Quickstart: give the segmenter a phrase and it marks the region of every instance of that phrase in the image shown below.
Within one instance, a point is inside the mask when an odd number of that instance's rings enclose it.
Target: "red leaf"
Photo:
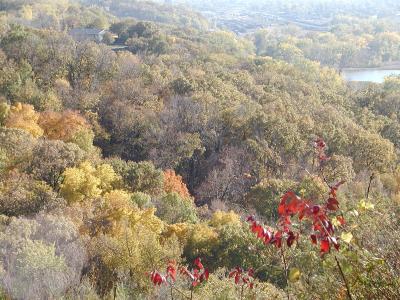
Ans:
[[[170,277],[174,282],[176,279],[176,272],[177,274],[175,264],[174,262],[170,262],[167,268],[167,277]]]
[[[288,234],[287,243],[288,247],[291,247],[294,242],[296,238],[295,234],[291,231]]]
[[[274,243],[275,243],[275,245],[279,248],[281,248],[282,240],[282,233],[278,231],[277,234],[276,232],[271,242]]]
[[[343,216],[338,216],[336,217],[340,224],[343,225],[345,224],[345,220]]]
[[[278,207],[278,212],[282,217],[282,215],[293,214],[297,213],[299,209],[299,205],[301,204],[301,200],[294,192],[290,191],[289,191],[282,196],[281,201]]]
[[[204,268],[201,262],[201,259],[200,258],[196,258],[194,261],[194,265],[201,270],[202,269]]]
[[[315,204],[312,208],[312,212],[315,216],[316,215],[320,212],[320,206],[316,205]]]
[[[238,284],[240,280],[240,278],[239,274],[236,274],[235,279],[235,284]]]
[[[248,276],[250,277],[254,277],[254,269],[252,268],[251,267],[248,271]]]
[[[255,216],[253,215],[249,216],[248,215],[247,222],[255,222]]]
[[[325,148],[326,146],[326,144],[322,138],[317,138],[319,139],[315,140],[314,145],[315,143],[315,147],[320,148]]]
[[[230,272],[228,276],[230,277],[228,278],[231,278],[236,275],[237,271],[235,270],[234,270]]]
[[[320,246],[321,253],[325,253],[329,252],[330,248],[330,244],[328,240],[322,240]]]
[[[329,237],[329,239],[332,243],[337,251],[338,250],[339,250],[340,245],[339,244],[337,241],[338,240],[334,237]]]
[[[160,274],[159,272],[155,271],[154,270],[151,274],[151,281],[152,281],[154,285],[160,285],[164,282],[166,281],[165,277]]]
[[[336,193],[339,187],[347,181],[341,181],[339,182],[333,186],[331,187],[330,194],[333,196],[331,197],[336,197]]]
[[[312,241],[313,244],[317,244],[317,238],[315,234],[311,234],[310,237]]]
[[[209,276],[209,272],[208,269],[205,269],[203,273],[204,274],[201,274],[200,278],[200,282],[202,282],[208,280]]]
[[[273,233],[269,232],[271,231],[266,231],[265,235],[264,236],[264,244],[268,244],[271,240],[273,236]]]
[[[331,198],[328,199],[327,207],[329,210],[336,211],[339,207],[339,203],[336,198],[331,197]]]

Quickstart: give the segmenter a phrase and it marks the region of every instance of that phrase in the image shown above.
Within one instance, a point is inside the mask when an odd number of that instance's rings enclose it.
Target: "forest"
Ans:
[[[382,84],[364,82],[352,85],[340,76],[341,68],[390,66],[400,62],[400,20],[392,14],[399,8],[397,1],[307,1],[309,15],[319,11],[322,19],[329,17],[330,31],[313,31],[291,24],[278,24],[241,35],[215,25],[198,9],[200,1],[76,0],[0,0],[0,299],[173,299],[178,300],[350,299],[399,299],[400,292],[400,76],[388,76]],[[272,13],[282,10],[304,19],[305,12],[291,0],[279,1],[248,1],[248,7],[256,7]],[[207,10],[220,9],[224,1],[203,1]]]

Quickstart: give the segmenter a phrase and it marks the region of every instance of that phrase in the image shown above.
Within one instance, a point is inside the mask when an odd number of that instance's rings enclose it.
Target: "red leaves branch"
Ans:
[[[154,271],[150,273],[150,277],[151,281],[155,286],[157,285],[168,284],[168,278],[169,280],[170,278],[171,282],[175,282],[176,278],[176,265],[175,261],[170,261],[166,269],[166,274],[164,275],[161,273],[155,270]]]
[[[320,242],[320,250],[322,254],[329,252],[332,245],[337,249],[339,249],[338,239],[334,237],[334,227],[328,215],[338,210],[339,206],[339,202],[337,199],[337,189],[345,182],[340,182],[330,188],[329,198],[324,205],[317,205],[306,199],[302,199],[293,192],[289,191],[282,196],[278,209],[280,217],[277,225],[278,229],[274,231],[270,228],[265,227],[255,220],[254,216],[250,216],[247,220],[250,224],[251,231],[255,233],[259,239],[263,240],[264,244],[273,244],[279,248],[282,246],[282,239],[286,240],[287,247],[291,247],[298,239],[300,233],[293,231],[292,218],[297,215],[299,221],[308,220],[312,224],[311,231],[313,232],[310,237],[313,244]],[[344,217],[340,216],[336,219],[343,225],[345,222]]]
[[[246,285],[248,288],[253,289],[254,285],[254,271],[251,267],[246,273],[241,267],[237,267],[229,273],[229,278],[234,278],[236,286],[237,285]]]
[[[195,287],[204,282],[208,280],[209,276],[209,270],[205,268],[204,267],[202,263],[200,258],[196,258],[194,262],[194,266],[195,266],[191,272],[185,267],[181,268],[180,272],[184,275],[191,281],[191,286]]]
[[[180,267],[180,273],[186,277],[191,281],[191,285],[194,287],[205,281],[207,281],[209,277],[209,273],[208,269],[205,269],[202,263],[200,258],[196,258],[194,262],[194,267],[192,271],[190,271],[185,267]],[[150,277],[151,281],[155,286],[164,284],[168,284],[172,285],[176,281],[177,271],[177,267],[175,261],[170,261],[167,266],[165,275],[156,270],[150,273]]]

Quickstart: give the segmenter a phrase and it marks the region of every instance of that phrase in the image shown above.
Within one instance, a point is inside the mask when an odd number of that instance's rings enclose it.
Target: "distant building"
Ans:
[[[99,29],[93,28],[75,28],[71,30],[70,29],[69,33],[74,40],[79,41],[87,41],[102,42],[104,37],[104,35],[106,32],[106,30]]]

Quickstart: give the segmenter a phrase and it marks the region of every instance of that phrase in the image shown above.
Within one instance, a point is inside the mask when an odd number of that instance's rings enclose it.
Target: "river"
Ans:
[[[349,69],[345,70],[342,70],[341,74],[346,81],[359,81],[368,82],[383,83],[385,78],[386,77],[392,75],[400,75],[400,69],[395,70],[375,69]]]

